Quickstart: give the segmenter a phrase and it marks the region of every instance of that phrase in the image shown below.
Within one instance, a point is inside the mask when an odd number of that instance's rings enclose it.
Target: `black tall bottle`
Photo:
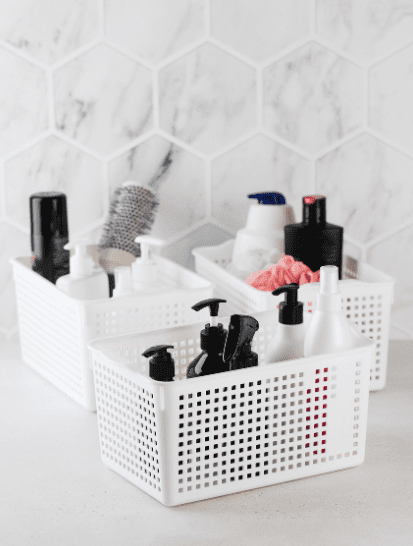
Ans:
[[[284,229],[285,239],[285,254],[293,257],[296,261],[300,261],[307,265],[314,272],[318,271],[321,266],[330,265],[334,265],[338,267],[340,280],[342,276],[343,228],[326,222],[326,197],[317,195],[303,197],[303,220],[301,223],[285,225]]]

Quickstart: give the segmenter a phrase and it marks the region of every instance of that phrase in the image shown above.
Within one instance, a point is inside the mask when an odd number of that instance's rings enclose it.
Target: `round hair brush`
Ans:
[[[123,265],[130,265],[134,259],[141,256],[140,245],[134,241],[137,236],[148,234],[152,227],[159,202],[153,191],[148,186],[132,181],[127,181],[114,191],[110,205],[108,219],[104,225],[99,245],[100,249],[99,263],[107,272],[109,279],[111,297],[114,286],[114,268]]]

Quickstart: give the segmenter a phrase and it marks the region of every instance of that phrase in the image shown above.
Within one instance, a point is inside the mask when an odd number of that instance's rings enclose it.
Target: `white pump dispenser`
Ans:
[[[135,238],[135,242],[140,243],[141,257],[136,259],[132,264],[132,277],[133,289],[137,291],[157,291],[155,292],[166,290],[168,287],[158,281],[158,267],[155,261],[149,258],[149,250],[150,246],[155,245],[161,247],[166,243],[162,240],[146,235],[142,235]]]
[[[347,318],[342,310],[338,276],[338,266],[322,266],[320,269],[320,289],[317,295],[316,306],[307,328],[304,343],[304,357],[347,350],[353,347],[356,342],[354,334],[358,330]]]
[[[73,243],[69,243],[65,245],[64,250],[70,250],[74,249],[75,253],[70,258],[70,274],[60,277],[56,283],[56,287],[75,299],[88,300],[109,298],[109,283],[108,278],[104,270],[100,266],[95,266],[93,258],[87,252],[87,248],[90,243],[87,239],[81,239]]]
[[[130,266],[119,266],[114,269],[115,281],[115,287],[113,290],[113,296],[114,298],[126,296],[130,296],[135,295],[132,284],[132,271]]]

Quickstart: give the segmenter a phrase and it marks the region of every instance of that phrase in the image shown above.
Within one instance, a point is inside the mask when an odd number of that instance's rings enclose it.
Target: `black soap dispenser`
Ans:
[[[173,381],[175,374],[175,370],[174,361],[171,355],[167,350],[168,348],[174,349],[173,345],[159,345],[151,347],[142,353],[142,356],[147,357],[154,357],[149,360],[149,376],[153,379],[159,381],[168,382]]]
[[[217,323],[218,312],[220,303],[226,303],[226,300],[215,298],[210,298],[199,302],[192,307],[196,312],[206,307],[210,308],[211,323],[205,325],[205,329],[201,330],[201,341],[200,346],[203,352],[189,364],[187,371],[187,378],[192,378],[228,371],[228,367],[223,360],[223,353],[226,337],[228,332],[221,323]]]
[[[258,355],[251,350],[251,344],[254,336],[259,327],[259,323],[253,316],[235,314],[231,316],[224,351],[224,359],[230,370],[252,367],[258,365]]]
[[[342,276],[343,227],[337,226],[326,222],[326,197],[318,195],[310,195],[303,197],[303,221],[299,223],[286,225],[284,228],[285,244],[285,254],[291,256],[296,260],[302,262],[306,265],[314,272],[318,271],[322,266],[329,265],[338,266],[340,280]]]

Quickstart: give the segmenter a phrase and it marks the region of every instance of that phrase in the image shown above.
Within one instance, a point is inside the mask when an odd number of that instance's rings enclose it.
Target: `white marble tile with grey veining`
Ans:
[[[105,33],[109,40],[134,54],[147,60],[156,63],[175,53],[204,36],[204,20],[205,2],[200,0],[105,0]]]
[[[56,125],[59,130],[100,154],[110,153],[141,135],[152,127],[152,76],[149,70],[105,45],[99,45],[55,72],[54,81],[56,112]]]
[[[327,218],[330,222],[344,226],[345,232],[361,243],[367,243],[376,237],[381,236],[405,222],[413,219],[413,160],[401,153],[368,135],[361,135],[320,159],[317,164],[317,191],[327,196]]]
[[[0,38],[11,44],[22,51],[45,63],[51,63],[56,61],[92,40],[97,36],[99,30],[98,19],[98,4],[96,0],[18,0],[1,0]]]
[[[413,45],[410,45],[384,61],[376,65],[370,70],[369,123],[373,128],[404,148],[413,151],[413,110],[412,106],[413,88]]]
[[[67,195],[69,231],[70,236],[74,236],[79,231],[84,229],[93,222],[99,220],[103,214],[103,188],[102,183],[103,175],[101,162],[85,154],[71,145],[55,137],[49,137],[5,163],[5,201],[6,215],[26,229],[30,228],[29,211],[29,198],[31,194],[40,191],[61,191]]]
[[[47,84],[45,72],[6,50],[0,47],[0,65],[1,69],[0,82],[0,156],[14,151],[48,128],[47,114],[48,110],[47,99]]]
[[[160,203],[151,233],[165,239],[175,236],[205,218],[206,212],[205,173],[205,165],[202,160],[159,136],[154,136],[120,156],[111,162],[109,168],[111,193],[125,181],[132,180],[146,184],[153,188],[157,195]]]
[[[271,65],[264,72],[264,125],[271,131],[308,152],[318,152],[324,147],[333,143],[359,127],[362,121],[362,72],[358,67],[315,43],[310,43]]]
[[[251,201],[247,198],[248,194],[266,191],[275,191],[283,194],[288,204],[293,206],[296,221],[301,221],[302,211],[302,196],[313,191],[310,182],[309,162],[297,154],[267,137],[262,135],[258,135],[214,160],[212,164],[212,215],[224,225],[234,230],[239,230],[245,226]]]
[[[205,153],[210,153],[227,144],[254,128],[256,121],[256,86],[254,69],[210,44],[206,44],[160,71],[160,120],[161,128]]]
[[[271,0],[236,0],[211,0],[211,24],[213,37],[226,44],[254,60],[261,61],[275,54],[296,41],[305,37],[310,32],[310,2],[306,0],[291,0],[282,2]]]
[[[342,49],[352,55],[356,60],[367,62],[385,53],[410,39],[413,33],[413,0],[316,0],[316,16],[317,34],[330,41],[333,45]]]

